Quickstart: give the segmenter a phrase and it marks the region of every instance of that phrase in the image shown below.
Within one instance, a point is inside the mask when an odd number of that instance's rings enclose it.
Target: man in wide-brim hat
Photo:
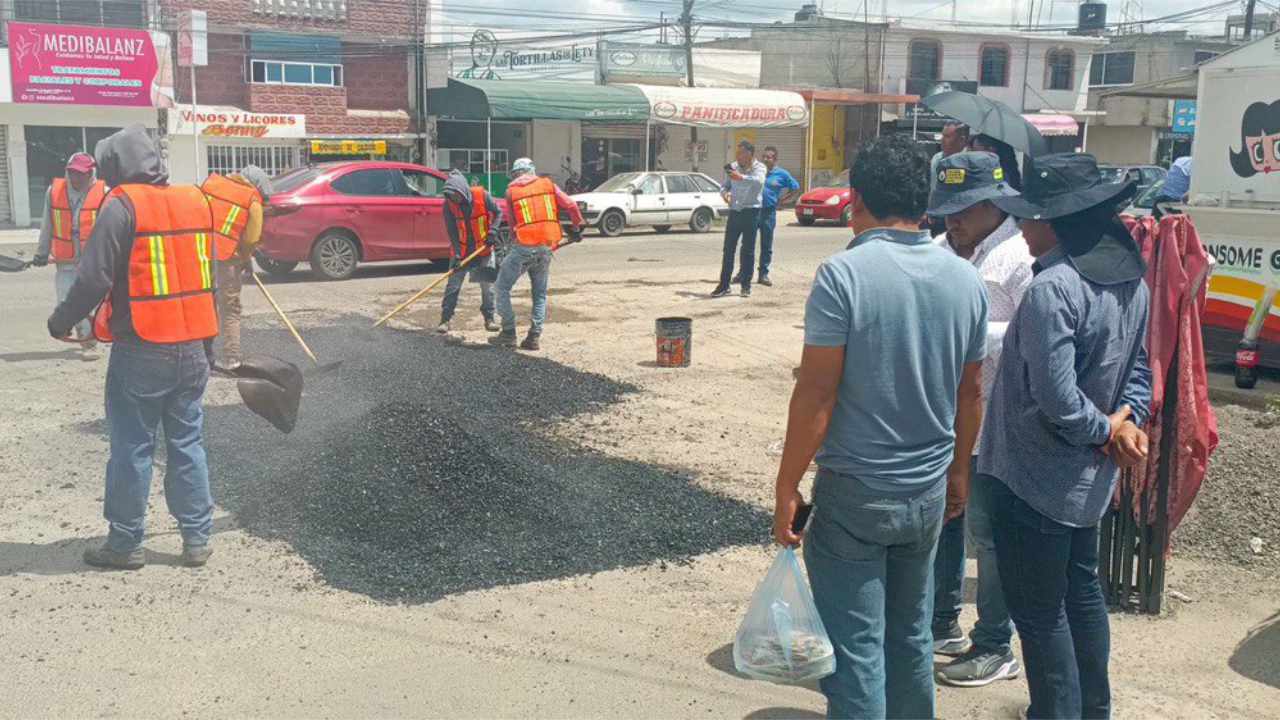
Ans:
[[[1007,332],[1001,362],[989,402],[977,471],[991,480],[995,549],[1006,603],[1021,638],[1031,702],[1029,718],[1104,718],[1110,715],[1108,616],[1098,577],[1098,524],[1113,495],[1119,467],[1132,466],[1146,458],[1147,438],[1140,428],[1150,414],[1151,382],[1144,345],[1150,296],[1143,280],[1146,269],[1135,244],[1116,214],[1117,203],[1134,193],[1133,183],[1106,183],[1100,177],[1094,157],[1086,154],[1054,154],[1028,160],[1022,196],[994,201],[1018,219],[1032,256],[1035,275]]]

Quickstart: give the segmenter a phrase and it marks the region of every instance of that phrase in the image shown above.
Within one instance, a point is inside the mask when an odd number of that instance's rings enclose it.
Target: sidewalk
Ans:
[[[14,229],[0,229],[0,247],[4,247],[8,248],[30,246],[30,250],[34,250],[39,238],[39,228],[16,228]]]

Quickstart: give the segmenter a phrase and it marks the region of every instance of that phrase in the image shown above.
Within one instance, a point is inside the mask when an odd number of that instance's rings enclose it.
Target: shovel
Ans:
[[[32,264],[31,261],[26,261],[10,257],[4,255],[0,255],[0,272],[9,272],[13,273],[20,272],[26,269]]]
[[[313,367],[307,374],[311,376],[321,375],[335,370],[342,364],[341,360],[321,365],[317,357],[311,350],[298,331],[272,297],[256,273],[251,273],[255,282],[275,311],[300,345],[303,350],[313,363]]]
[[[235,372],[238,377],[237,388],[246,407],[265,419],[282,432],[290,433],[296,425],[303,384],[303,375],[296,365],[273,357],[262,356],[245,358]]]

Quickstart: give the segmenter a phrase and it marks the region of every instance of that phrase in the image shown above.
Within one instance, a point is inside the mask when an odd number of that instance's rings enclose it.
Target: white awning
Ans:
[[[729,128],[804,127],[809,124],[809,114],[806,101],[800,94],[788,91],[747,88],[693,88],[674,86],[631,85],[643,93],[649,101],[651,119],[656,122],[702,127]]]
[[[1079,134],[1078,122],[1072,117],[1064,114],[1029,113],[1022,116],[1039,131],[1043,137],[1073,137]]]

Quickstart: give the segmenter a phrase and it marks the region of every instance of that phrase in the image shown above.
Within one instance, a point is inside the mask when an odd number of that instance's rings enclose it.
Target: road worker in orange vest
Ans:
[[[106,544],[85,550],[84,561],[95,567],[135,570],[146,564],[142,546],[158,429],[163,425],[166,451],[164,488],[169,511],[176,519],[183,540],[182,563],[199,567],[208,560],[213,507],[202,430],[202,401],[209,374],[203,341],[218,334],[215,294],[216,256],[220,252],[206,195],[196,185],[170,185],[158,149],[141,124],[132,125],[99,142],[95,154],[99,174],[112,189],[101,209],[68,294],[47,321],[50,335],[65,338],[76,324],[94,312],[94,333],[100,340],[113,342],[106,379],[106,415],[111,443],[103,501],[108,530]]]
[[[481,187],[471,187],[464,174],[455,169],[446,180],[444,191],[445,201],[443,219],[452,247],[451,270],[477,250],[481,253],[471,261],[466,268],[451,275],[448,281],[442,302],[441,317],[437,332],[447,334],[456,309],[460,292],[467,277],[481,286],[481,308],[485,329],[491,333],[500,329],[495,319],[493,277],[496,271],[492,249],[496,242],[497,230],[503,214],[494,197]]]
[[[44,267],[51,258],[56,265],[55,284],[57,302],[63,302],[74,280],[77,266],[105,196],[105,183],[95,178],[95,162],[92,156],[78,151],[67,161],[65,178],[54,178],[46,194],[44,215],[36,253],[31,264]],[[95,345],[89,322],[85,320],[77,325],[72,337],[88,350]]]
[[[253,252],[260,240],[263,227],[263,204],[271,195],[270,179],[261,168],[249,164],[241,172],[228,175],[210,174],[201,187],[210,205],[213,226],[222,252],[217,258],[217,300],[220,323],[221,360],[215,358],[213,338],[205,342],[211,368],[216,372],[231,374],[241,365],[241,294],[244,271],[252,272]]]
[[[540,338],[546,316],[547,294],[552,254],[563,238],[558,212],[567,212],[575,236],[580,235],[585,222],[576,203],[548,177],[538,177],[533,161],[528,158],[520,158],[513,163],[506,198],[511,217],[509,221],[513,236],[511,247],[500,268],[497,283],[497,307],[502,323],[502,331],[494,339],[495,344],[513,347],[516,343],[515,316],[511,300],[511,290],[522,273],[529,272],[532,292],[531,324],[528,334],[520,346],[527,350],[540,350]]]

